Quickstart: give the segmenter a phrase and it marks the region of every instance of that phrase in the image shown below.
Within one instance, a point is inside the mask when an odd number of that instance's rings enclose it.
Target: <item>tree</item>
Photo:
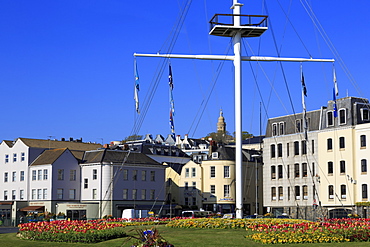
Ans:
[[[246,140],[246,139],[254,137],[253,136],[253,134],[251,134],[247,131],[242,131],[242,140]],[[233,132],[234,137],[236,137],[236,132]]]
[[[122,142],[125,143],[129,141],[141,140],[143,137],[142,135],[138,135],[134,134],[134,135],[129,136],[125,138]]]
[[[207,135],[205,138],[206,139],[212,138],[212,140],[219,142],[227,143],[233,140],[233,138],[229,133],[227,130],[225,133],[221,132],[212,132],[208,134]]]

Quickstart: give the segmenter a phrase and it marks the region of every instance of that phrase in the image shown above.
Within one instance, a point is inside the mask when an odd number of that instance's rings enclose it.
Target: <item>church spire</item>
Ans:
[[[223,112],[221,108],[220,110],[220,115],[218,119],[217,128],[217,132],[222,133],[226,133],[226,125],[225,118],[223,116]]]

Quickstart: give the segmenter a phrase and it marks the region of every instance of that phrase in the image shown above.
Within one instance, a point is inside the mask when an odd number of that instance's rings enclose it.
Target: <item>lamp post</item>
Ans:
[[[258,185],[257,187],[258,183],[258,173],[257,158],[261,157],[261,155],[259,154],[253,154],[251,157],[255,159],[255,214],[257,218],[258,212]]]

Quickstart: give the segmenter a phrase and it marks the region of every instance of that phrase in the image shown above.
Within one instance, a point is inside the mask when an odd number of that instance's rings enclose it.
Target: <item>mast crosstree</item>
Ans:
[[[190,59],[213,60],[229,60],[234,62],[235,93],[235,127],[236,147],[235,174],[236,198],[235,197],[236,218],[243,218],[243,191],[242,168],[242,82],[242,61],[270,61],[293,62],[334,62],[334,59],[293,58],[274,57],[254,56],[242,56],[241,43],[241,39],[245,37],[259,37],[268,29],[267,24],[267,20],[268,16],[256,15],[241,15],[241,8],[244,4],[238,3],[238,0],[233,0],[233,6],[230,8],[233,9],[233,14],[216,14],[210,22],[211,26],[211,30],[209,34],[212,35],[227,37],[232,37],[234,50],[234,56],[224,55],[199,55],[153,54],[140,54],[134,53],[134,57],[152,57],[175,58]],[[227,23],[218,20],[222,18],[229,18],[229,22]],[[246,22],[241,22],[246,20]]]

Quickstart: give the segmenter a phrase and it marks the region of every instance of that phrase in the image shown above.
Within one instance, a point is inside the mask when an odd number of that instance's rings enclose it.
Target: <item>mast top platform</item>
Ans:
[[[240,32],[242,37],[259,37],[268,29],[267,24],[267,20],[268,16],[262,15],[253,15],[231,14],[215,14],[210,21],[210,30],[209,34],[211,35],[229,37],[233,37],[236,32]],[[240,25],[235,25],[234,22],[236,18],[240,19]]]

